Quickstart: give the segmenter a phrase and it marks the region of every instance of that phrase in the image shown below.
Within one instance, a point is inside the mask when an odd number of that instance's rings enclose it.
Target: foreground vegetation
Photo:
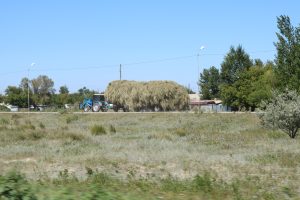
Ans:
[[[111,113],[91,115],[81,114],[50,114],[41,113],[32,115],[12,114],[1,114],[0,119],[0,191],[0,199],[5,197],[5,191],[10,191],[14,194],[19,192],[26,196],[36,199],[300,199],[299,180],[300,161],[299,150],[299,138],[291,139],[284,133],[276,130],[267,130],[262,127],[257,116],[250,114],[232,114],[150,113],[133,114],[129,113]]]

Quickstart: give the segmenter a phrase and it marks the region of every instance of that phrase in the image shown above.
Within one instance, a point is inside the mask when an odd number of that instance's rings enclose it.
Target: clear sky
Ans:
[[[200,71],[211,66],[219,67],[230,46],[242,45],[252,58],[260,58],[264,61],[273,60],[276,53],[273,43],[277,40],[275,32],[277,31],[276,17],[280,15],[288,15],[294,25],[298,25],[300,21],[300,0],[287,0],[283,1],[271,0],[213,0],[209,1],[199,0],[129,0],[125,1],[109,0],[44,0],[1,0],[0,8],[0,93],[4,93],[5,88],[9,85],[19,85],[21,79],[27,76],[27,71],[30,67],[29,79],[35,78],[39,75],[47,75],[54,81],[56,90],[63,85],[67,85],[71,93],[85,86],[90,89],[104,91],[110,81],[119,79],[119,64],[122,64],[122,78],[128,80],[172,80],[196,90],[196,85],[199,65]],[[30,63],[36,63],[32,68]],[[204,44],[204,49],[199,51]]]

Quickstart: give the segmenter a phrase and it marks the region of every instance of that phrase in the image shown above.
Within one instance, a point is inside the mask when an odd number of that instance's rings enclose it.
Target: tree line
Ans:
[[[259,59],[251,59],[248,53],[243,48],[241,45],[234,47],[230,47],[229,51],[225,56],[219,70],[213,66],[208,69],[204,69],[200,75],[199,82],[198,82],[203,99],[209,99],[220,98],[225,105],[231,106],[233,110],[250,110],[252,111],[259,107],[262,101],[268,101],[272,96],[272,91],[274,90],[278,91],[291,90],[300,91],[300,26],[296,27],[292,26],[289,16],[281,16],[277,18],[277,26],[279,31],[276,33],[278,41],[274,43],[277,53],[274,61],[268,61],[264,63]]]
[[[34,106],[39,105],[45,105],[58,107],[62,107],[66,104],[74,104],[78,103],[82,101],[84,97],[91,97],[96,91],[89,89],[85,87],[80,88],[76,93],[70,93],[68,87],[64,85],[60,87],[58,93],[55,93],[54,85],[54,81],[46,75],[41,75],[31,80],[27,78],[23,78],[20,82],[19,86],[8,86],[5,91],[5,95],[0,95],[0,102],[5,102],[5,103],[17,106],[24,108],[28,107],[28,92],[29,94],[29,103]]]

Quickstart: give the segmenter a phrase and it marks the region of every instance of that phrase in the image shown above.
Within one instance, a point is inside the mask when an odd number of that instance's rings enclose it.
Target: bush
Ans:
[[[92,135],[105,135],[107,133],[106,130],[103,126],[99,125],[95,125],[91,127],[91,131]]]
[[[116,129],[115,126],[111,125],[110,126],[110,133],[116,133]]]
[[[283,131],[287,133],[291,138],[295,138],[297,134],[300,127],[300,97],[296,91],[290,91],[286,90],[282,93],[277,92],[273,93],[273,99],[268,103],[263,102],[262,106],[265,107],[264,112],[260,112],[259,116],[263,125],[267,127],[278,128]]]
[[[0,125],[8,125],[9,123],[8,119],[2,118],[0,120]]]
[[[0,105],[0,111],[3,112],[10,112],[10,108],[9,110],[6,106]]]
[[[32,191],[31,187],[27,180],[20,174],[15,172],[11,172],[4,176],[0,176],[0,199],[22,200],[24,199],[29,200],[34,200],[38,199],[36,197]]]
[[[76,121],[80,118],[76,115],[71,115],[67,117],[66,120],[67,125],[68,124],[74,121]]]
[[[45,129],[45,125],[41,122],[40,121],[39,126],[41,129]]]

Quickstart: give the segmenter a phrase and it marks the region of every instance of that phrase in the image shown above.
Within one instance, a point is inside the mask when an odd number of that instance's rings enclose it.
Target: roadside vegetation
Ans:
[[[132,114],[128,113],[91,115],[66,113],[60,114],[45,114],[41,113],[28,115],[16,114],[0,114],[0,189],[1,199],[7,195],[2,188],[14,187],[19,193],[24,189],[30,195],[34,194],[33,199],[184,199],[296,199],[300,197],[299,189],[300,171],[299,147],[300,141],[298,137],[292,140],[285,133],[275,129],[267,129],[262,126],[258,117],[253,114],[233,114],[151,113]],[[22,187],[18,190],[19,185],[18,181],[22,182]]]

